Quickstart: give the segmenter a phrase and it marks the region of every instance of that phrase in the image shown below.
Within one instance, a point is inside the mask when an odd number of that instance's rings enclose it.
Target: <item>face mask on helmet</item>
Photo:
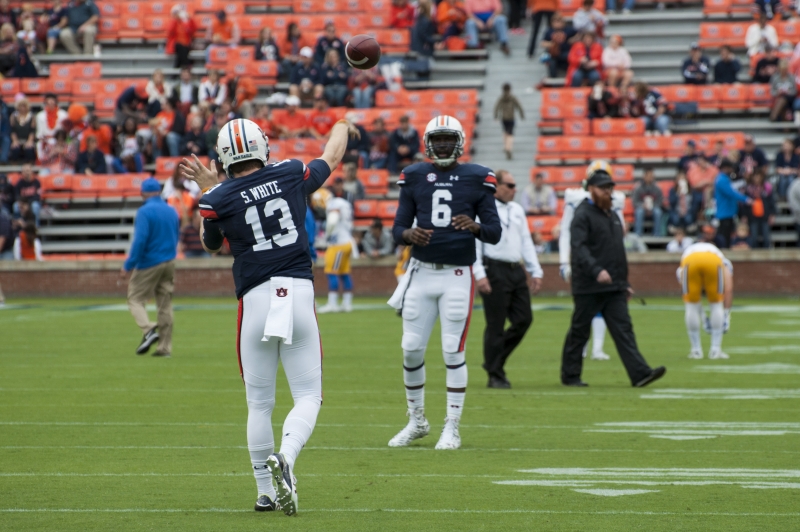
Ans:
[[[431,134],[428,138],[428,155],[436,162],[442,163],[446,165],[452,163],[461,154],[457,152],[460,139],[456,133],[442,132],[443,133]]]

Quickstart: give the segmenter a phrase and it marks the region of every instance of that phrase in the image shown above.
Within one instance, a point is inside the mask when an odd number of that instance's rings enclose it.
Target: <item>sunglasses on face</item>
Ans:
[[[516,188],[516,184],[512,183],[503,183],[501,184],[511,189],[515,189]]]

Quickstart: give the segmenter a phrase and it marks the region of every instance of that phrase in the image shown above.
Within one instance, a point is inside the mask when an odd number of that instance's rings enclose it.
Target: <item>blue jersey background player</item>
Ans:
[[[279,507],[289,516],[297,512],[296,482],[292,470],[298,454],[311,436],[322,401],[322,354],[318,327],[315,316],[311,251],[305,222],[307,211],[306,198],[321,186],[342,159],[349,135],[358,136],[358,130],[347,121],[340,121],[333,127],[323,155],[307,165],[298,160],[286,160],[267,165],[269,154],[268,138],[256,124],[248,120],[236,119],[223,126],[218,135],[217,150],[229,179],[218,185],[215,165],[204,168],[195,157],[182,163],[184,175],[198,183],[204,193],[198,205],[204,218],[202,236],[203,246],[212,254],[218,251],[226,237],[234,256],[233,273],[239,304],[237,346],[240,370],[245,386],[248,409],[247,432],[248,447],[258,490],[256,511],[269,511]],[[295,403],[283,424],[280,452],[275,454],[271,416],[274,408],[277,370],[280,359]]]
[[[475,164],[458,164],[458,158],[463,154],[464,136],[461,124],[453,117],[441,116],[429,121],[423,139],[427,156],[434,162],[414,164],[405,168],[398,182],[401,188],[400,200],[393,228],[394,238],[399,245],[413,245],[410,264],[389,304],[402,311],[403,325],[404,380],[407,398],[409,422],[388,444],[393,447],[404,446],[428,434],[430,427],[424,415],[425,349],[438,315],[441,323],[443,357],[446,365],[447,415],[436,449],[456,449],[460,447],[459,426],[468,378],[464,352],[474,296],[472,265],[475,261],[475,238],[490,244],[496,244],[501,238],[501,226],[494,199],[496,179],[491,169]],[[473,221],[480,216],[481,224]]]

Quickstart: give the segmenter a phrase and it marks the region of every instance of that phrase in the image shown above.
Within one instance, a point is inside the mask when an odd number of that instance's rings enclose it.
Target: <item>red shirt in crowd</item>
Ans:
[[[399,5],[392,2],[390,16],[390,27],[395,28],[408,28],[412,27],[414,23],[415,13],[414,7],[406,2],[402,0]]]
[[[330,131],[338,119],[336,113],[331,109],[329,108],[324,111],[312,110],[309,116],[308,122],[309,126],[315,130],[321,135],[327,135]]]

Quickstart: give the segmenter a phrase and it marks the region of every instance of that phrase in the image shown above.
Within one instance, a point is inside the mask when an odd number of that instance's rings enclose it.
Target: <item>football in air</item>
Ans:
[[[345,46],[345,55],[348,63],[351,67],[363,70],[367,70],[378,64],[381,56],[381,50],[379,45],[373,37],[361,34],[353,37]]]

